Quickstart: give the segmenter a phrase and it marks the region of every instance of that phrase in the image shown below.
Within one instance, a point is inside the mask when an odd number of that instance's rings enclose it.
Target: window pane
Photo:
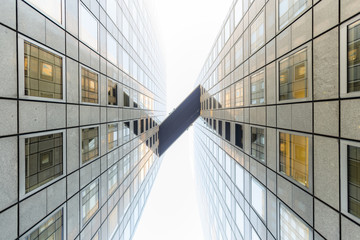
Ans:
[[[28,138],[25,139],[25,194],[41,186],[63,174],[63,133],[57,133],[53,134],[40,136]]]
[[[118,144],[118,124],[109,124],[108,127],[108,150],[110,150],[117,146]]]
[[[242,0],[238,0],[235,6],[235,28],[238,25],[242,17],[243,12],[242,11]]]
[[[255,53],[265,42],[265,33],[264,16],[264,12],[262,12],[253,23],[251,26],[251,54]]]
[[[81,91],[82,102],[94,103],[98,104],[98,74],[83,67],[81,69],[81,83],[82,93]]]
[[[62,24],[62,11],[63,7],[62,4],[62,0],[25,0],[28,2],[32,4],[39,9],[48,15],[59,23]]]
[[[236,66],[240,65],[243,61],[243,38],[241,37],[237,43],[235,45],[235,66]]]
[[[116,163],[114,166],[109,169],[108,174],[108,189],[110,195],[115,189],[116,189],[118,180],[118,167]]]
[[[239,164],[235,164],[236,166],[236,185],[243,194],[244,191],[244,170]]]
[[[230,126],[230,122],[226,122],[225,125],[225,139],[228,141],[230,141],[231,137],[230,136],[231,131]]]
[[[243,80],[238,81],[235,85],[235,105],[236,107],[243,106]]]
[[[243,132],[242,125],[238,124],[235,124],[235,145],[241,148],[243,148]]]
[[[110,80],[108,80],[108,105],[118,105],[117,100],[117,84],[114,82]]]
[[[349,92],[360,91],[360,21],[358,21],[348,26],[348,80],[347,91]]]
[[[63,208],[60,209],[60,210],[55,213],[48,219],[43,223],[39,226],[27,236],[24,238],[27,240],[48,239],[59,240],[63,239],[63,233],[64,229],[63,228],[64,224],[63,217]]]
[[[112,236],[114,233],[118,225],[118,209],[117,204],[109,215],[108,217],[109,221],[108,219],[109,227],[108,225],[109,232],[109,236]]]
[[[255,158],[259,160],[264,161],[265,157],[265,142],[264,129],[259,128],[251,127],[251,155]]]
[[[252,177],[251,188],[251,204],[255,210],[260,216],[262,218],[265,220],[266,202],[265,192],[265,188],[263,185],[253,178]]]
[[[308,226],[301,221],[298,217],[282,204],[280,204],[280,239],[283,240],[289,240],[287,239],[296,240],[310,240],[310,230]]]
[[[79,31],[80,39],[96,51],[97,51],[98,35],[98,23],[95,17],[86,9],[84,5],[80,4],[80,8],[79,12],[80,16],[80,25],[79,23],[80,28]]]
[[[106,12],[115,24],[116,23],[117,23],[116,15],[117,5],[116,1],[114,0],[107,0],[106,8]]]
[[[280,147],[279,145],[280,153],[280,171],[284,173],[298,182],[307,187],[309,187],[308,177],[309,173],[308,172],[309,164],[308,160],[309,156],[308,137],[295,135],[286,133],[279,133],[280,143]]]
[[[82,213],[82,223],[83,225],[95,214],[99,207],[99,201],[98,192],[99,188],[98,184],[98,180],[95,180],[95,181],[91,183],[86,187],[85,187],[81,193]]]
[[[117,44],[115,39],[108,33],[107,36],[107,59],[112,62],[112,63],[117,64]]]
[[[280,100],[296,99],[303,98],[307,97],[307,49],[304,49],[280,61],[279,72],[280,70],[279,77],[279,88]]]
[[[236,206],[236,222],[237,226],[239,229],[242,236],[244,237],[245,232],[244,227],[244,214],[239,205],[237,203]]]
[[[307,0],[279,0],[279,29],[281,29],[305,10],[307,6]]]
[[[123,95],[124,107],[130,107],[130,94],[129,89],[124,87],[123,90]]]
[[[24,76],[25,90],[24,94],[28,96],[40,97],[58,99],[63,99],[63,78],[62,74],[63,68],[63,58],[31,43],[24,41]]]
[[[123,143],[125,143],[129,141],[130,139],[130,122],[124,122],[123,125]]]
[[[229,86],[226,90],[225,88],[225,108],[230,108],[231,106],[231,93],[230,88]]]
[[[98,136],[98,127],[94,127],[90,128],[82,129],[82,162],[83,164],[93,159],[99,155],[99,146],[98,141],[99,143]]]
[[[349,213],[350,213],[360,218],[360,147],[348,146],[348,209]]]
[[[264,97],[265,95],[265,87],[264,72],[262,71],[260,72],[255,74],[251,76],[250,80],[251,82],[251,104],[263,104],[265,101]]]

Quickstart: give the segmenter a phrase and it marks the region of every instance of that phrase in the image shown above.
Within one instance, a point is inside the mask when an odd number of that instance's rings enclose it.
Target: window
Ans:
[[[225,125],[225,139],[228,141],[232,140],[231,139],[230,132],[231,134],[231,129],[230,122],[226,122]]]
[[[251,155],[258,160],[263,161],[265,160],[265,140],[264,129],[261,128],[251,127]]]
[[[242,125],[238,124],[235,124],[235,145],[241,148],[243,148],[243,132]]]
[[[116,13],[117,9],[117,4],[115,0],[107,0],[106,3],[106,12],[115,24],[117,23]]]
[[[305,48],[280,61],[279,66],[279,100],[297,99],[302,98],[307,98],[307,49]]]
[[[25,174],[25,194],[53,180],[62,175],[63,175],[64,161],[63,157],[64,137],[62,132],[58,132],[52,134],[29,137],[24,139],[25,153],[25,164],[24,168]]]
[[[226,90],[225,88],[225,108],[230,108],[231,106],[231,91],[229,86]]]
[[[107,132],[108,138],[108,149],[109,151],[116,147],[118,144],[118,124],[108,124],[108,134]]]
[[[96,180],[92,182],[82,190],[81,195],[81,215],[82,225],[83,227],[85,223],[89,221],[92,216],[96,213],[99,208],[99,192],[98,179],[96,179]]]
[[[84,67],[81,67],[81,96],[82,102],[98,104],[99,100],[98,93],[99,89],[98,88],[98,74]]]
[[[243,38],[241,37],[235,45],[234,47],[235,49],[235,66],[236,66],[240,65],[243,61]],[[241,2],[240,0],[239,2]]]
[[[140,122],[140,128],[142,134],[144,131],[144,119],[141,119]]]
[[[240,207],[239,204],[236,203],[236,224],[243,238],[245,233],[244,218],[244,213]]]
[[[130,122],[124,122],[123,125],[123,143],[125,143],[129,141],[130,139]]]
[[[353,92],[360,91],[360,20],[348,26],[348,37],[347,42],[348,60],[347,73],[348,71],[347,78],[347,92]]]
[[[126,177],[129,172],[130,168],[130,155],[126,155],[123,160],[123,176]]]
[[[242,0],[238,0],[236,4],[234,9],[235,13],[235,27],[237,26],[242,18],[243,11],[241,10],[243,10],[242,7],[242,2],[243,2]]]
[[[235,172],[236,170],[236,180],[235,178],[236,182],[236,185],[243,194],[244,190],[244,171],[243,167],[238,164],[234,164],[236,165]]]
[[[31,43],[23,39],[24,43],[24,90],[23,95],[27,96],[57,99],[63,100],[63,57],[45,49]]]
[[[305,223],[283,204],[281,202],[280,205],[280,239],[285,240],[289,239],[296,240],[310,240],[312,239],[310,229]]]
[[[107,33],[107,59],[116,65],[117,63],[117,43],[115,39],[109,34],[111,33]]]
[[[306,9],[307,5],[307,0],[279,0],[279,4],[278,8],[279,14],[279,29],[281,29],[303,12]]]
[[[235,105],[236,107],[243,106],[243,80],[238,81],[235,85]]]
[[[264,99],[265,93],[265,84],[264,71],[262,71],[260,72],[255,74],[250,77],[251,93],[251,104],[261,104],[265,103],[265,97]]]
[[[116,189],[118,181],[118,168],[117,164],[114,164],[108,171],[108,191],[110,195],[115,189]]]
[[[80,40],[87,44],[90,47],[97,51],[98,47],[98,23],[96,19],[87,9],[83,4],[80,4],[79,9],[80,20],[79,29],[79,34]]]
[[[30,3],[42,11],[50,17],[60,24],[64,24],[63,17],[62,18],[64,6],[63,4],[63,0],[51,0],[53,1],[45,0],[25,0]]]
[[[64,211],[62,207],[60,210],[59,210],[53,214],[43,222],[38,225],[35,229],[31,231],[32,232],[23,239],[30,240],[47,239],[60,240],[64,239]]]
[[[222,121],[219,120],[218,123],[219,124],[218,129],[218,133],[221,137],[222,135]]]
[[[280,172],[284,173],[305,187],[309,187],[309,139],[305,136],[301,136],[287,133],[279,132],[279,154]]]
[[[263,220],[265,220],[266,208],[266,198],[265,194],[266,194],[264,186],[254,178],[252,178],[251,185],[251,204],[254,209],[259,215]]]
[[[133,106],[134,108],[138,108],[138,95],[136,91],[133,91]]]
[[[231,52],[229,52],[224,59],[224,72],[225,76],[229,74],[231,70]]]
[[[115,205],[114,209],[111,212],[108,217],[108,236],[112,236],[108,239],[115,239],[115,237],[113,238],[114,235],[118,225],[118,205]]]
[[[83,128],[81,131],[82,151],[82,164],[83,164],[99,156],[99,127],[93,127],[89,128]]]
[[[264,11],[263,11],[252,24],[251,27],[251,54],[255,53],[260,47],[262,47],[265,42],[265,34],[264,15]]]
[[[129,89],[124,87],[123,90],[123,95],[124,107],[130,107],[130,93]]]
[[[347,184],[348,192],[348,212],[353,215],[359,218],[360,218],[360,147],[352,146],[348,145],[347,148],[347,163],[348,173],[347,180],[348,186]]]
[[[260,238],[253,227],[250,229],[252,229],[251,234],[252,237],[251,240],[262,240]]]
[[[134,126],[133,124],[134,134],[137,135],[138,135],[138,120],[134,120]]]
[[[117,94],[118,88],[117,83],[110,80],[108,80],[108,105],[118,105]]]

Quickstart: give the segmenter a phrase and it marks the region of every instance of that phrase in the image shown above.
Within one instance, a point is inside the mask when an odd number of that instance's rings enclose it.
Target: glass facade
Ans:
[[[24,40],[24,67],[25,95],[30,96],[47,98],[58,99],[63,99],[63,75],[62,71],[63,67],[63,61],[62,57],[40,47]]]
[[[81,130],[82,134],[81,135],[82,151],[81,149],[82,158],[82,162],[83,164],[94,159],[95,158],[99,156],[99,128],[97,127],[92,127],[90,128],[85,128]]]
[[[265,159],[265,138],[264,129],[261,128],[251,127],[251,155],[255,158],[261,161],[264,161]]]

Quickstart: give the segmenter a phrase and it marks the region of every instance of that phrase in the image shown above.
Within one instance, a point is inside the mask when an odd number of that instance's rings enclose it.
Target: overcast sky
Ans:
[[[166,66],[167,90],[167,106],[169,111],[178,106],[182,101],[194,88],[194,84],[207,57],[233,0],[144,0],[152,15]],[[152,190],[135,234],[133,240],[193,240],[203,240],[202,230],[198,208],[193,168],[193,143],[192,129],[190,129],[167,151]]]

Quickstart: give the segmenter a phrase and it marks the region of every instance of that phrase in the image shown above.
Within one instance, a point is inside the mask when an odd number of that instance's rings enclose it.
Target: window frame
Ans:
[[[285,130],[280,130],[278,129],[276,133],[277,134],[276,139],[277,137],[277,147],[276,149],[277,153],[277,157],[276,162],[277,162],[276,166],[276,170],[278,174],[292,183],[297,186],[306,191],[306,192],[313,193],[313,142],[313,138],[311,134],[301,133],[303,132],[297,132]],[[280,133],[284,133],[288,134],[293,135],[308,137],[308,146],[309,150],[308,163],[309,168],[308,171],[308,177],[309,187],[307,187],[303,185],[291,177],[280,171],[280,153],[279,155],[280,147]]]
[[[360,147],[360,142],[345,140],[340,140],[340,181],[341,193],[340,191],[341,197],[341,204],[340,208],[342,213],[354,221],[360,224],[360,218],[352,214],[348,211],[348,160],[347,147],[349,146]]]
[[[66,70],[65,57],[64,55],[53,50],[42,44],[28,38],[23,35],[19,34],[18,37],[18,65],[19,69],[18,74],[18,83],[19,85],[18,90],[19,98],[22,99],[28,99],[40,101],[51,102],[57,102],[62,103],[66,102],[66,93],[65,82]],[[25,95],[25,75],[24,70],[25,72],[24,59],[24,41],[26,41],[37,46],[37,47],[41,48],[62,58],[62,99],[48,98],[44,97],[40,97]]]
[[[96,71],[80,63],[79,66],[79,89],[80,103],[83,104],[97,106],[101,105],[100,104],[101,99],[100,96],[101,83],[100,74]],[[84,102],[82,100],[82,83],[81,85],[82,78],[82,74],[81,72],[82,68],[86,69],[88,71],[93,72],[91,73],[97,74],[98,78],[98,103],[94,103]]]
[[[47,215],[46,217],[33,227],[24,233],[22,237],[19,239],[23,240],[26,240],[33,231],[38,228],[46,222],[57,213],[62,209],[63,215],[62,214],[63,222],[63,226],[62,230],[63,234],[63,239],[66,239],[67,227],[67,202],[66,202],[60,206],[54,210],[53,210],[51,214]]]
[[[348,26],[360,20],[360,15],[359,15],[352,18],[340,25],[340,36],[339,40],[340,56],[340,97],[343,98],[359,97],[360,95],[360,91],[348,92],[350,93],[347,92],[348,74],[347,75],[348,65]]]
[[[101,138],[100,131],[101,133],[100,126],[101,125],[92,125],[88,126],[80,127],[80,131],[79,136],[80,136],[79,141],[79,145],[80,155],[79,159],[80,163],[80,167],[87,165],[95,160],[100,158],[101,154],[101,143],[100,145]],[[82,130],[85,129],[91,128],[95,128],[97,127],[98,129],[98,148],[99,152],[98,156],[97,156],[93,158],[88,160],[87,162],[83,163],[82,162]]]
[[[276,60],[276,92],[277,96],[276,97],[277,103],[285,103],[302,102],[311,101],[312,99],[312,95],[313,91],[312,86],[313,79],[312,78],[312,68],[313,64],[312,59],[312,43],[310,42],[308,43],[300,46],[294,49],[290,52],[287,54]],[[280,62],[286,58],[287,58],[303,50],[306,49],[307,59],[306,70],[307,80],[307,97],[303,98],[297,98],[282,100],[280,100]]]
[[[37,6],[35,5],[37,4],[32,3],[31,0],[24,0],[27,4],[34,8],[45,16],[51,20],[56,24],[62,28],[65,29],[66,24],[65,9],[65,0],[60,0],[61,2],[61,10],[62,8],[61,15],[61,22],[57,22],[59,21],[55,19],[55,18],[51,16],[44,10]]]
[[[63,130],[59,130],[43,132],[30,134],[20,135],[19,138],[19,158],[20,162],[19,167],[19,182],[20,180],[19,187],[20,187],[19,196],[20,200],[21,200],[42,190],[49,186],[60,179],[66,176],[66,161],[67,163],[66,154],[66,139],[67,137],[65,129]],[[62,133],[63,135],[63,174],[48,182],[34,189],[27,193],[26,194],[25,187],[25,168],[26,170],[25,163],[25,139],[34,137],[38,137],[52,134],[56,134],[57,133]]]

